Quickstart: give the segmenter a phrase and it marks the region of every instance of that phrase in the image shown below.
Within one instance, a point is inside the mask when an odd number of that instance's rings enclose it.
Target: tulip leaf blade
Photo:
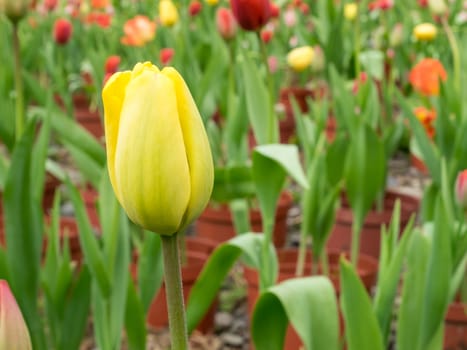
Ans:
[[[346,332],[346,337],[349,350],[384,350],[383,339],[381,334],[376,316],[373,312],[370,298],[362,282],[351,264],[341,257],[340,264],[340,278],[342,289],[341,302],[342,310],[345,322]]]
[[[261,271],[261,254],[264,238],[262,235],[254,233],[246,233],[233,238],[217,247],[212,253],[203,268],[192,289],[188,298],[186,313],[187,317],[187,324],[188,332],[191,333],[207,311],[212,303],[224,279],[235,262],[242,257],[245,264]],[[272,269],[273,280],[269,283],[274,284],[277,277],[277,259],[274,253],[274,248],[271,244],[270,249],[270,261],[268,262]]]
[[[299,335],[307,350],[337,350],[339,327],[336,296],[332,283],[327,277],[315,276],[287,280],[270,288],[261,295],[256,304],[252,320],[252,336],[257,350],[282,350],[288,322],[292,325]]]

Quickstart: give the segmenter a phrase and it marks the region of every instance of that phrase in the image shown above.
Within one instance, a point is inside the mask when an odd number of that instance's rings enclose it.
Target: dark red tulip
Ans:
[[[202,4],[201,2],[197,0],[193,0],[189,5],[189,13],[191,17],[194,17],[199,14],[199,13],[202,9]]]
[[[70,21],[62,18],[63,19],[57,19],[54,24],[54,31],[53,31],[55,42],[60,45],[66,45],[69,40],[72,34],[73,27]]]
[[[271,6],[269,0],[230,0],[232,10],[235,17],[239,25],[245,30],[254,31],[258,30],[267,23],[271,15]]]

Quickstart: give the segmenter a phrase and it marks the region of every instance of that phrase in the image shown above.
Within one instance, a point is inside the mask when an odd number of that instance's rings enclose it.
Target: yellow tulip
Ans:
[[[437,34],[437,30],[436,26],[431,23],[423,23],[416,26],[415,27],[413,31],[413,34],[417,40],[422,41],[429,41],[433,40],[436,36]]]
[[[357,17],[358,10],[358,6],[356,3],[352,2],[352,3],[345,4],[344,9],[344,16],[347,20],[352,21]]]
[[[304,70],[311,65],[314,56],[314,52],[312,46],[301,46],[303,47],[298,47],[290,51],[287,56],[287,62],[290,67],[295,71],[300,72]]]
[[[159,13],[161,24],[164,26],[172,26],[176,23],[178,22],[179,16],[177,8],[171,0],[161,0],[159,3]]]
[[[217,5],[219,1],[220,0],[205,0],[208,5],[213,6]]]
[[[199,215],[205,207],[212,191],[214,174],[212,158],[208,140],[201,117],[190,92],[181,75],[173,67],[166,67],[161,71],[151,63],[137,64],[132,71],[119,72],[113,75],[106,84],[102,93],[104,109],[105,132],[109,175],[116,196],[131,220],[146,229],[165,235],[173,234],[183,229]]]

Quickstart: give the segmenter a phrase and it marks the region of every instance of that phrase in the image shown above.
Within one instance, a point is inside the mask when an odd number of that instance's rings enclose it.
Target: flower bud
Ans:
[[[116,73],[121,60],[120,56],[116,55],[112,55],[108,57],[105,63],[105,72],[108,73],[112,73],[110,74]]]
[[[232,39],[236,35],[237,29],[237,23],[230,9],[224,8],[219,8],[216,13],[216,22],[217,28],[219,32],[223,39],[228,40]]]
[[[423,106],[422,106],[415,108],[413,112],[414,114],[423,126],[429,138],[433,139],[435,134],[435,129],[434,122],[436,118],[436,110],[432,109],[429,109]]]
[[[208,139],[201,117],[191,94],[183,79],[174,68],[166,67],[161,71],[155,66],[148,62],[143,64],[139,63],[130,71],[116,73],[109,80],[103,89],[104,119],[107,154],[107,164],[111,183],[117,198],[131,220],[142,227],[160,234],[171,235],[185,228],[203,211],[210,198],[214,178],[213,163]]]
[[[174,4],[171,0],[161,0],[159,3],[159,15],[161,23],[164,26],[168,26],[168,27],[172,26],[176,23],[177,23],[179,18],[178,11]]]
[[[353,2],[351,3],[349,3],[345,4],[344,9],[344,16],[347,20],[352,21],[357,17],[358,11],[358,7],[357,3]]]
[[[436,26],[431,23],[422,23],[414,27],[413,34],[416,39],[420,41],[429,41],[433,40],[436,36],[437,34],[437,30]]]
[[[278,18],[280,14],[280,7],[276,4],[272,2],[270,4],[271,17],[274,18]]]
[[[6,280],[0,280],[0,349],[32,350],[32,346],[29,333],[21,312]]]
[[[57,19],[54,24],[54,28],[53,33],[55,42],[60,45],[64,45],[68,43],[72,34],[73,28],[71,23],[68,19],[60,18],[62,19]]]
[[[447,6],[444,1],[445,0],[429,0],[428,3],[429,8],[432,14],[436,16],[439,16],[447,14],[448,10]]]
[[[272,38],[274,33],[273,32],[271,29],[265,29],[261,31],[261,40],[266,44],[270,42]]]
[[[160,52],[160,60],[163,65],[165,65],[169,64],[173,57],[175,52],[173,48],[162,48]]]
[[[208,5],[213,6],[217,5],[219,1],[220,0],[205,0]]]
[[[319,46],[314,46],[313,49],[314,55],[313,53],[313,58],[311,63],[311,67],[312,71],[316,73],[321,72],[324,70],[325,64],[325,56],[323,51],[321,47]]]
[[[314,55],[313,47],[309,46],[303,46],[294,49],[289,52],[287,56],[287,63],[294,71],[299,72],[303,71],[311,65]]]
[[[267,23],[271,15],[271,8],[269,0],[230,0],[231,7],[234,15],[237,21],[242,28],[246,30],[253,31],[259,30],[262,27]]]
[[[29,8],[32,0],[0,0],[0,14],[4,13],[12,22],[16,23],[27,14]]]
[[[193,0],[189,5],[189,13],[191,17],[193,17],[197,16],[202,9],[202,4],[201,2],[197,0]]]
[[[402,42],[403,36],[403,27],[402,23],[396,23],[390,33],[389,40],[390,45],[391,47],[395,47],[399,46]]]
[[[467,170],[462,170],[458,175],[456,180],[455,189],[455,194],[456,200],[459,206],[461,206],[464,210],[467,209]]]

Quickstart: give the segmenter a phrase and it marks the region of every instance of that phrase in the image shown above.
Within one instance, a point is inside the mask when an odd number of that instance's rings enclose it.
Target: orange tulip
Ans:
[[[133,18],[127,21],[124,26],[124,32],[125,36],[121,38],[121,43],[125,45],[132,46],[144,46],[148,42],[154,39],[156,30],[156,24],[147,17],[142,15],[138,15]]]
[[[413,67],[409,75],[409,80],[413,88],[417,91],[423,95],[428,96],[435,96],[439,94],[439,80],[445,81],[447,78],[447,74],[441,62],[435,59],[429,58],[425,58]]]

